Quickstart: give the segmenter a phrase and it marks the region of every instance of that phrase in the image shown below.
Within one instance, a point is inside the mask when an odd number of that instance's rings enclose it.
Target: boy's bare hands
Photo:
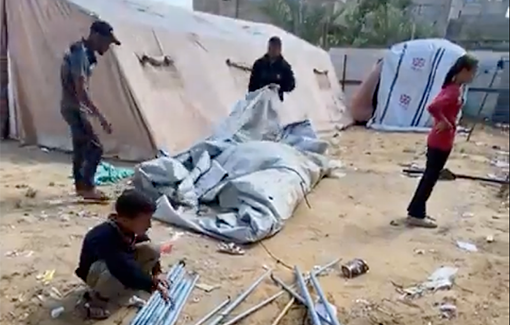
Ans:
[[[170,301],[169,293],[170,285],[169,283],[163,274],[161,274],[153,277],[153,282],[155,287],[157,291],[159,291],[163,299],[168,302]]]

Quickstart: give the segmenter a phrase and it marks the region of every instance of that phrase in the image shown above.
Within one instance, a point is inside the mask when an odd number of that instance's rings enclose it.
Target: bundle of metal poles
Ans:
[[[138,313],[131,323],[131,325],[173,325],[177,322],[178,318],[197,282],[199,277],[198,275],[191,275],[186,271],[184,262],[180,262],[174,265],[168,273],[167,278],[170,284],[169,297],[169,302],[164,300],[159,292],[155,292],[151,297],[147,303]]]
[[[300,298],[298,295],[293,297],[297,299],[303,301],[308,310],[309,317],[313,325],[323,325],[322,321],[332,325],[340,325],[340,324],[330,304],[329,304],[317,278],[317,273],[311,272],[309,277],[311,281],[313,287],[319,298],[319,302],[323,304],[327,315],[323,315],[319,313],[315,310],[315,305],[309,292],[304,278],[303,277],[301,272],[298,267],[295,267],[295,273],[299,288],[304,298]]]
[[[287,285],[272,275],[272,271],[269,271],[258,279],[247,289],[231,302],[229,298],[217,307],[196,323],[193,325],[203,325],[208,321],[207,325],[233,325],[238,323],[279,298],[287,292],[291,295],[291,300],[287,305],[279,316],[275,320],[271,325],[276,325],[280,322],[296,300],[309,308],[311,300],[309,292],[301,290],[304,296],[308,293],[306,298],[301,297],[301,295],[297,294],[292,287]],[[276,283],[282,287],[282,290],[270,297],[234,317],[229,316],[269,275]],[[336,265],[340,260],[338,259],[318,269],[307,277],[303,278],[301,274],[297,279],[297,286],[301,289],[304,283],[306,290],[306,283],[311,280],[314,283],[318,284],[315,277],[321,275],[330,268]],[[314,321],[319,321],[319,323],[313,323],[314,325],[318,324],[322,325],[321,320],[326,324],[331,325],[339,325],[338,321],[332,318],[316,314],[313,304],[311,304],[312,311],[309,315],[314,318]],[[316,290],[321,300],[324,300],[324,304],[329,307],[320,288],[320,293]]]

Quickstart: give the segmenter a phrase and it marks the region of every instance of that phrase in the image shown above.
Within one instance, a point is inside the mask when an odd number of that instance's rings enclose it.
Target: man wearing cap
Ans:
[[[113,33],[113,27],[106,22],[98,20],[92,23],[88,37],[70,45],[69,49],[65,52],[61,67],[62,96],[61,101],[61,114],[70,127],[73,149],[73,176],[77,194],[85,199],[104,200],[108,199],[105,194],[95,188],[94,177],[98,166],[102,158],[103,148],[89,120],[90,116],[97,118],[106,133],[110,134],[112,130],[111,125],[90,98],[89,91],[89,79],[97,62],[96,53],[102,56],[107,52],[112,44],[121,45]]]
[[[293,91],[295,87],[295,80],[291,65],[286,61],[282,55],[282,43],[280,38],[275,36],[269,39],[267,53],[253,64],[249,85],[249,93],[270,85],[278,88],[279,97],[283,101],[284,99],[284,93]]]

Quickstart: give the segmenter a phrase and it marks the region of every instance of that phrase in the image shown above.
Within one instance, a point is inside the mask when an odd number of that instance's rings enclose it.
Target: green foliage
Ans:
[[[326,27],[332,23],[336,19],[340,16],[341,12],[333,12],[328,6],[313,5],[295,0],[265,0],[262,4],[260,9],[271,19],[272,23],[288,31],[293,33],[310,42],[319,45],[324,43]]]
[[[350,1],[341,6],[323,5],[312,5],[305,1],[293,0],[264,0],[261,9],[271,20],[274,24],[283,28],[314,44],[326,47],[335,46],[364,47],[386,47],[396,43],[414,38],[424,38],[436,36],[433,26],[418,22],[414,22],[410,14],[411,0],[361,0],[360,2]]]

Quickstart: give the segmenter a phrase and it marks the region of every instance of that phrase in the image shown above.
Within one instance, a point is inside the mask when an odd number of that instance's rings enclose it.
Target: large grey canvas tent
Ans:
[[[64,50],[74,41],[87,34],[90,23],[97,17],[109,21],[114,27],[123,44],[115,48],[99,62],[91,81],[92,97],[114,126],[113,135],[101,134],[106,154],[129,160],[140,160],[152,157],[160,149],[173,153],[189,148],[195,142],[210,134],[214,125],[227,116],[233,104],[245,96],[251,65],[254,60],[264,53],[267,39],[276,34],[283,39],[285,55],[294,68],[297,80],[297,88],[285,101],[281,114],[285,124],[309,118],[318,134],[348,125],[351,121],[342,102],[342,95],[328,53],[274,26],[243,21],[190,11],[163,3],[141,0],[0,0],[2,34],[7,35],[9,70],[10,136],[26,143],[67,150],[71,148],[67,127],[60,117],[59,108],[60,93],[59,68]],[[169,56],[172,61],[171,65],[160,67],[140,64],[138,57],[141,53],[154,57]]]

